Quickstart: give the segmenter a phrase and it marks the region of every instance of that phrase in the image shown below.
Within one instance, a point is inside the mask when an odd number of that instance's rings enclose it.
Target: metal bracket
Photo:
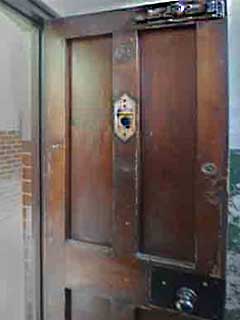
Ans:
[[[224,18],[226,14],[225,4],[225,0],[179,0],[176,2],[162,4],[157,7],[155,6],[149,7],[145,7],[143,11],[138,13],[134,18],[135,24],[140,25],[158,25],[175,23],[199,20],[216,19]]]
[[[121,141],[126,142],[135,134],[136,130],[136,102],[126,94],[123,94],[114,104],[114,129],[115,133]]]
[[[156,266],[153,266],[151,274],[151,294],[150,301],[152,305],[159,306],[163,308],[170,309],[180,312],[197,316],[201,318],[215,320],[222,320],[224,315],[225,293],[225,282],[224,280],[201,275],[188,273],[183,271],[168,269]]]

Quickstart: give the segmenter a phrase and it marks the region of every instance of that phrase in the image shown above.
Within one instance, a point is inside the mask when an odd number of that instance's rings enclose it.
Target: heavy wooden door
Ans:
[[[199,4],[191,13],[178,8],[174,2],[154,7],[144,7],[123,11],[110,12],[56,20],[46,25],[45,56],[46,60],[44,128],[45,135],[44,170],[44,310],[45,320],[144,320],[193,319],[193,315],[206,319],[221,319],[224,302],[226,219],[227,125],[226,19],[221,12],[215,15]]]

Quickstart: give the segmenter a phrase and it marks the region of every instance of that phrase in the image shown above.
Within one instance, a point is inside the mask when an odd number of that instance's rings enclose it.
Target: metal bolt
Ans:
[[[209,163],[204,163],[201,168],[201,170],[205,175],[212,176],[216,174],[218,170],[216,165],[214,163],[208,162]]]

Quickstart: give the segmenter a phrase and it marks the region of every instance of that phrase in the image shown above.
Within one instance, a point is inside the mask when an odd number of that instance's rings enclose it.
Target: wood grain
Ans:
[[[185,260],[190,267],[189,271],[208,275],[212,274],[224,278],[226,227],[226,210],[225,183],[227,163],[227,132],[226,21],[201,22],[192,26],[145,31],[139,35],[132,24],[132,10],[56,20],[47,26],[46,46],[46,87],[44,165],[44,303],[46,320],[65,320],[65,312],[75,320],[110,318],[122,320],[193,319],[192,317],[159,309],[150,305],[150,284],[152,267],[161,264],[161,259],[165,258],[165,265],[180,271]],[[124,93],[130,95],[137,102],[137,134],[126,143],[122,143],[112,132],[112,103]],[[203,162],[215,162],[219,172],[218,179],[206,179],[200,170]],[[66,225],[70,220],[71,228],[66,237]]]
[[[114,233],[113,246],[117,256],[130,255],[138,251],[138,225],[139,221],[138,200],[138,170],[139,134],[139,130],[127,143],[123,143],[115,134],[114,139],[113,159],[114,158],[113,170],[114,188],[114,202],[113,206],[114,212]],[[122,94],[126,93],[135,100],[136,104],[137,119],[139,116],[139,96],[138,51],[138,41],[136,32],[126,33],[114,33],[113,38],[113,96],[114,100],[119,99]],[[115,58],[117,49],[124,53],[122,57]],[[128,51],[132,53],[127,57]]]
[[[112,237],[112,126],[111,122],[112,118],[112,64],[111,60],[112,54],[112,39],[108,36],[75,40],[72,43],[72,82],[71,127],[70,157],[71,203],[70,207],[71,221],[71,237],[74,239],[107,245],[111,245]]]
[[[227,176],[228,142],[228,111],[227,70],[226,21],[214,21],[206,23],[198,23],[197,32],[197,64],[198,68],[197,77],[197,126],[198,130],[197,137],[197,153],[195,173],[196,178],[195,182],[196,222],[197,254],[197,268],[199,272],[208,274],[211,273],[219,276],[223,276],[225,272],[225,260],[227,204],[226,194]],[[213,163],[217,166],[218,173],[213,177],[204,175],[201,169],[203,164],[208,162]]]
[[[183,28],[143,32],[141,36],[141,78],[142,118],[142,234],[142,250],[146,253],[178,260],[194,261],[194,192],[193,188],[194,182],[195,142],[196,130],[196,70],[195,61],[196,57],[195,42],[195,28]]]

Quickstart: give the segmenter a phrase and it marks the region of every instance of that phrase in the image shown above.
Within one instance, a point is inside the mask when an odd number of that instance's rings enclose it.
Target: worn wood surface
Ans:
[[[139,129],[137,132],[127,143],[123,143],[115,134],[113,137],[113,170],[114,184],[113,213],[114,217],[113,234],[113,246],[117,256],[133,254],[138,251],[138,246],[139,232],[138,228],[139,214],[138,205],[139,193],[138,185],[139,179],[138,175],[139,171],[139,160],[138,156],[139,150]],[[139,61],[138,40],[136,31],[129,33],[113,33],[113,98],[115,102],[122,94],[126,93],[135,100],[136,104],[137,119],[139,116],[139,105],[140,101],[139,92]]]
[[[141,88],[142,110],[142,200],[143,203],[142,212],[143,217],[142,222],[142,248],[144,252],[158,256],[181,260],[194,262],[194,172],[196,124],[196,67],[195,28],[184,28],[182,29],[170,29],[143,33],[141,37]]]
[[[165,264],[172,268],[182,269],[186,265],[190,272],[224,277],[225,243],[226,232],[224,223],[226,214],[218,205],[209,202],[209,188],[215,192],[220,189],[212,183],[207,183],[200,170],[203,161],[216,162],[220,172],[225,175],[227,141],[226,137],[227,109],[225,40],[225,22],[211,21],[189,26],[137,33],[130,22],[133,12],[122,11],[56,21],[47,26],[46,48],[45,173],[44,296],[46,320],[96,319],[109,317],[121,320],[144,319],[193,319],[189,317],[161,310],[150,305],[150,281],[152,265]],[[124,93],[128,93],[137,103],[137,134],[126,143],[122,143],[113,133],[111,104]],[[224,204],[224,179],[221,198]]]
[[[45,95],[46,97],[44,115],[45,119],[44,128],[44,153],[43,158],[44,178],[43,182],[44,212],[44,233],[43,256],[44,305],[44,319],[51,320],[64,320],[65,304],[65,295],[64,291],[65,283],[64,248],[65,234],[65,223],[66,203],[65,199],[66,181],[66,152],[65,154],[67,140],[65,99],[66,99],[65,88],[67,84],[65,77],[66,58],[65,53],[66,45],[64,41],[53,32],[48,32],[45,42],[45,49],[47,53],[45,69],[46,74],[45,83]]]
[[[72,43],[72,92],[71,115],[70,123],[71,131],[70,151],[71,157],[70,161],[71,197],[70,213],[71,217],[71,238],[80,240],[108,245],[112,242],[112,138],[112,90],[112,40],[110,36],[98,38],[87,38],[83,40],[74,40]],[[94,197],[90,196],[94,193]]]
[[[226,197],[227,177],[228,145],[228,104],[227,77],[228,73],[227,68],[227,54],[226,39],[226,21],[215,21],[206,23],[198,23],[197,28],[197,126],[197,133],[196,148],[197,152],[195,172],[195,204],[196,212],[197,268],[200,272],[211,273],[219,276],[223,276],[225,272],[226,223],[227,215],[227,201]],[[206,163],[214,163],[217,168],[217,172],[211,176],[204,175],[202,171],[202,166]]]

